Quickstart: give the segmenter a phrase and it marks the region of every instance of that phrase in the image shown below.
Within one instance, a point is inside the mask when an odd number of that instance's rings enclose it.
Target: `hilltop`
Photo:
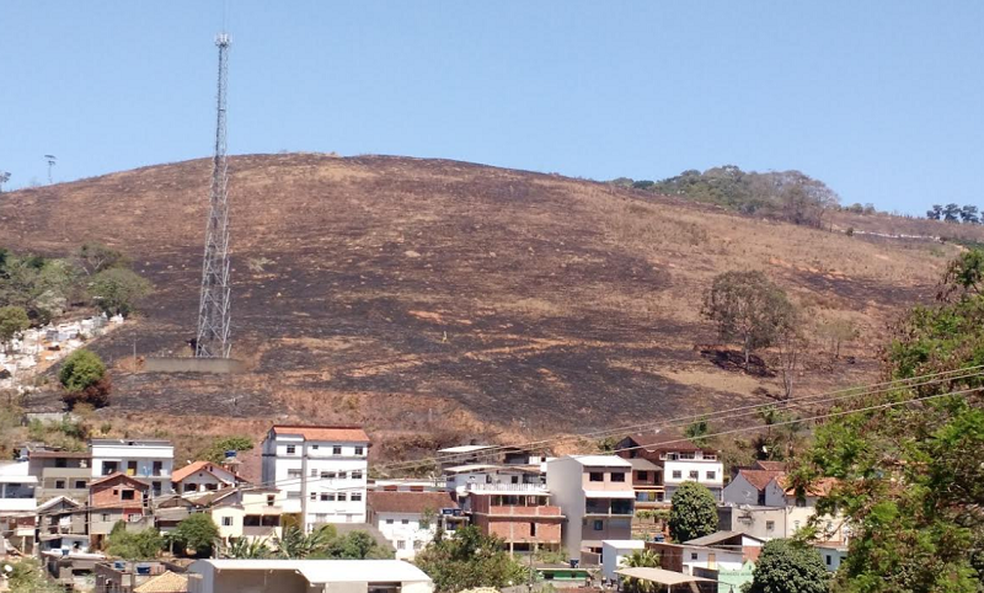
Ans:
[[[234,355],[247,361],[248,373],[227,377],[135,373],[131,354],[190,354],[185,342],[194,336],[210,160],[204,159],[145,168],[0,195],[0,243],[15,250],[64,255],[86,241],[98,241],[125,252],[158,289],[136,321],[93,346],[114,365],[114,404],[99,413],[118,425],[182,436],[236,432],[259,434],[272,418],[325,422],[360,421],[386,440],[389,453],[484,433],[514,438],[660,418],[767,400],[779,390],[775,377],[752,377],[724,368],[713,328],[699,317],[700,298],[715,274],[732,269],[762,269],[815,318],[849,319],[861,332],[838,361],[814,351],[797,382],[801,394],[878,379],[878,348],[901,309],[930,298],[943,266],[959,246],[821,230],[733,214],[716,207],[591,181],[449,161],[377,156],[342,158],[322,154],[242,155],[231,159]],[[890,216],[873,223],[838,213],[837,228],[892,230]]]

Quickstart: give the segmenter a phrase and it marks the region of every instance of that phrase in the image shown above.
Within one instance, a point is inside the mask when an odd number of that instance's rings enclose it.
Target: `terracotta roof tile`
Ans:
[[[775,478],[782,478],[786,472],[780,471],[773,471],[758,469],[743,469],[739,469],[739,475],[743,477],[753,486],[760,491],[764,490],[769,483]]]
[[[128,481],[140,485],[144,489],[150,489],[150,483],[136,477],[127,475],[121,472],[116,472],[89,483],[90,489],[95,486],[115,480],[122,477],[126,481]]]
[[[786,467],[786,463],[779,461],[756,461],[754,467],[756,469],[766,470],[771,471],[785,471]]]
[[[438,512],[443,508],[457,508],[457,504],[452,500],[449,493],[445,492],[368,492],[368,505],[376,512],[401,513],[421,513],[427,510]]]
[[[172,482],[179,482],[191,475],[199,471],[205,471],[217,476],[214,470],[219,469],[241,479],[236,473],[221,467],[221,465],[208,461],[195,461],[190,464],[172,472],[171,478]]]
[[[306,440],[344,442],[370,442],[369,437],[362,427],[353,425],[345,426],[313,426],[291,425],[274,425],[272,429],[273,433],[279,435],[302,435]]]
[[[186,593],[188,590],[188,576],[169,571],[165,571],[164,573],[152,578],[133,589],[133,593]]]

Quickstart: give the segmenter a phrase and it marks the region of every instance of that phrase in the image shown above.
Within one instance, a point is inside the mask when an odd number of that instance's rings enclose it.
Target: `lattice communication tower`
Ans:
[[[229,220],[227,186],[226,95],[227,87],[228,53],[231,42],[228,34],[220,33],[214,42],[218,48],[218,83],[216,131],[203,267],[197,335],[195,345],[195,356],[206,358],[228,358],[230,353],[230,266],[228,254],[229,240]]]

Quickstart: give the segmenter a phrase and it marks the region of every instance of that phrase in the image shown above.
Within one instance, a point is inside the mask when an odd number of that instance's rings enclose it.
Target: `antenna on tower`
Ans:
[[[215,43],[218,48],[218,82],[216,130],[208,217],[207,221],[198,325],[194,356],[205,358],[228,358],[230,351],[230,290],[229,277],[230,267],[228,255],[229,237],[228,199],[227,190],[226,121],[227,61],[231,42],[228,33],[222,32],[216,36]]]

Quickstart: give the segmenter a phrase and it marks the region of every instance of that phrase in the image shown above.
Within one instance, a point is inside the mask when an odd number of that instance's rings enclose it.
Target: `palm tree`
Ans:
[[[238,538],[233,540],[223,551],[223,556],[235,559],[258,559],[269,558],[272,553],[267,539],[256,539]]]
[[[652,549],[643,549],[634,551],[623,559],[622,567],[627,568],[643,567],[656,568],[660,568],[660,555]],[[657,584],[651,581],[638,579],[630,577],[625,580],[625,591],[636,593],[655,593]]]
[[[284,528],[282,537],[274,537],[273,541],[274,547],[274,555],[279,558],[290,559],[303,559],[311,556],[322,555],[327,553],[336,535],[335,528],[325,525],[306,535],[297,525]]]

